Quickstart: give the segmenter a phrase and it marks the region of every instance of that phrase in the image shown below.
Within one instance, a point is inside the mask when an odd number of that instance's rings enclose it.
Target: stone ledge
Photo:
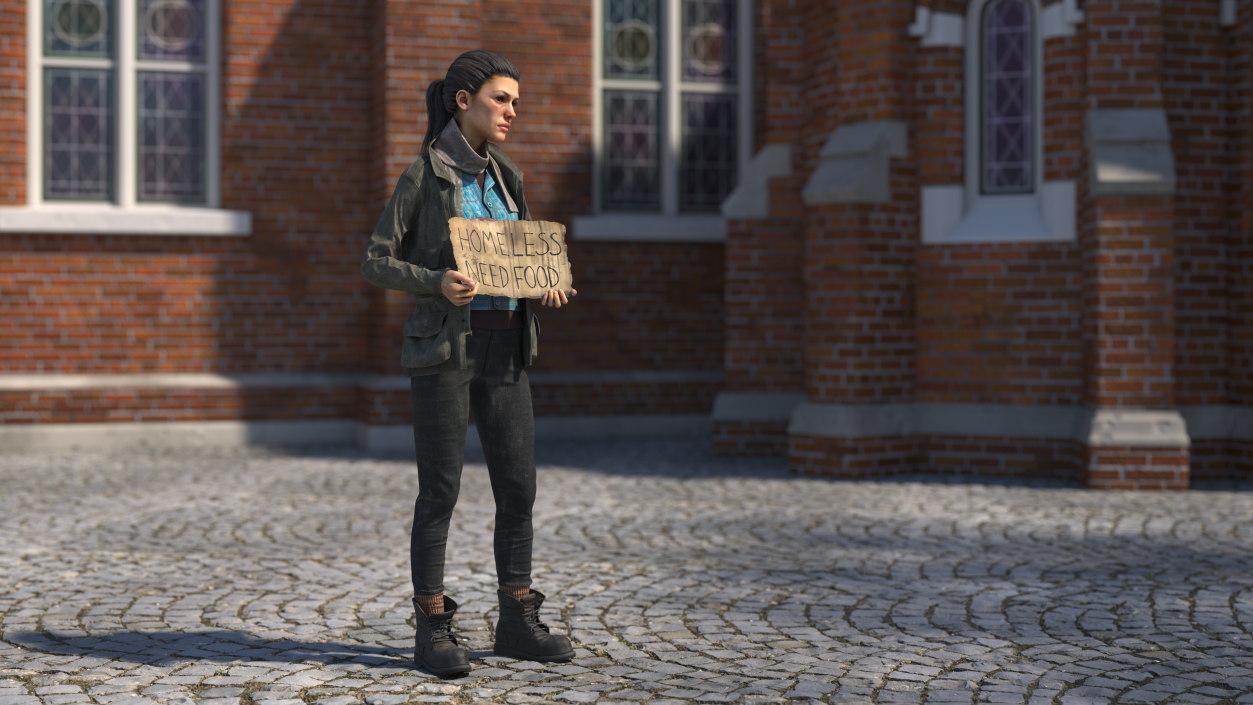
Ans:
[[[1226,440],[1244,442],[1253,442],[1253,407],[1213,404],[1215,405],[1194,405],[1180,406],[1179,410],[1186,422],[1188,431],[1192,439],[1200,441]]]
[[[761,421],[789,421],[796,408],[805,402],[805,394],[798,393],[720,392],[715,400],[711,416],[712,422]]]
[[[964,47],[966,18],[962,14],[945,12],[933,12],[930,7],[919,5],[915,9],[914,20],[908,28],[909,35],[920,40],[920,47]]]
[[[841,126],[833,133],[820,153],[821,161],[802,191],[802,201],[808,206],[845,203],[885,203],[891,201],[890,174],[890,159],[907,157],[907,124],[897,120],[855,122]]]
[[[1090,154],[1090,181],[1093,195],[1109,195],[1170,194],[1175,190],[1175,170],[1169,125],[1163,109],[1094,109],[1088,111],[1086,117],[1086,138]]]
[[[148,235],[167,236],[249,236],[252,232],[252,213],[247,211],[235,211],[204,207],[154,206],[137,206],[130,208],[106,205],[50,204],[34,207],[0,207],[0,232],[17,233]]]
[[[28,373],[0,374],[0,391],[48,390],[133,389],[167,388],[196,389],[324,387],[360,387],[376,391],[410,389],[409,378],[403,375],[358,373],[274,372],[269,373],[171,373],[95,374]],[[532,384],[670,383],[722,382],[726,377],[722,370],[632,370],[544,371],[527,371]]]
[[[297,421],[201,421],[191,422],[28,424],[0,425],[0,452],[93,451],[140,448],[241,447],[329,447],[356,446],[372,452],[413,452],[413,430],[411,425],[372,425],[344,419]],[[541,417],[535,419],[536,440],[569,440],[707,437],[711,431],[710,418],[704,414],[672,415]],[[471,423],[467,435],[467,449],[482,448],[477,432]]]
[[[774,177],[792,175],[791,146],[787,144],[766,144],[751,160],[743,180],[727,197],[721,204],[721,214],[726,219],[764,219],[769,217],[769,180]]]
[[[1190,439],[1183,415],[1177,410],[1121,410],[980,404],[893,403],[861,406],[805,403],[796,408],[788,428],[789,435],[855,439],[860,438],[919,436],[1011,437],[1077,441],[1091,447],[1172,448],[1190,446]]]

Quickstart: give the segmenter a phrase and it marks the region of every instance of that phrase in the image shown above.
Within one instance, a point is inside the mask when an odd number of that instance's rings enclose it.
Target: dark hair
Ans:
[[[493,51],[477,49],[463,53],[450,65],[445,78],[432,82],[427,91],[428,126],[422,145],[422,153],[426,153],[431,145],[439,136],[456,113],[457,109],[456,96],[459,91],[465,90],[472,95],[476,95],[485,82],[498,75],[520,81],[520,74],[515,65],[505,56]]]

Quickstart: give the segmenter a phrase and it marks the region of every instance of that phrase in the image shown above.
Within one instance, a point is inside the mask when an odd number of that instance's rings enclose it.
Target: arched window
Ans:
[[[984,194],[1000,194],[1029,193],[1035,191],[1034,98],[1034,48],[1032,8],[1026,0],[993,0],[985,6],[981,24],[981,127],[980,191]]]
[[[983,242],[1074,241],[1076,209],[1074,179],[1043,180],[1043,45],[1049,38],[1070,37],[1084,17],[1074,0],[1061,0],[1042,7],[1039,0],[970,0],[964,17],[956,14],[921,12],[911,31],[924,47],[948,46],[964,48],[965,124],[964,174],[960,183],[928,185],[921,188],[922,242],[932,244]]]

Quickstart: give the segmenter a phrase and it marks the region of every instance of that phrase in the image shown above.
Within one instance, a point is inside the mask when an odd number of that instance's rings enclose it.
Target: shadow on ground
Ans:
[[[286,639],[274,640],[232,631],[219,629],[192,632],[162,631],[143,632],[121,631],[102,636],[57,638],[54,632],[5,632],[5,642],[43,653],[106,660],[119,660],[142,665],[168,664],[175,661],[192,661],[205,664],[238,664],[242,661],[259,661],[289,663],[333,663],[352,661],[370,666],[396,666],[407,670],[412,668],[412,650],[360,644],[348,644],[332,642],[304,642]],[[67,670],[76,670],[83,665],[67,664]]]

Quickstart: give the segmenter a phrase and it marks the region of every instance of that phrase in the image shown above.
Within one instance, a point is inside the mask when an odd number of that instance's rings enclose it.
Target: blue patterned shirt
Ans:
[[[485,173],[484,189],[480,190],[476,175],[458,171],[462,180],[462,217],[469,219],[518,220],[518,214],[509,210],[500,192],[501,187],[493,177],[491,168],[486,168]],[[471,306],[472,310],[490,310],[492,296],[476,295]],[[515,310],[518,304],[516,299],[510,299],[509,306]]]
[[[484,187],[481,191],[477,181],[477,175],[458,171],[462,179],[462,196],[463,210],[462,217],[470,219],[518,220],[518,214],[508,210],[497,183],[492,174],[492,169],[487,168]]]

